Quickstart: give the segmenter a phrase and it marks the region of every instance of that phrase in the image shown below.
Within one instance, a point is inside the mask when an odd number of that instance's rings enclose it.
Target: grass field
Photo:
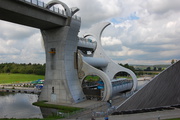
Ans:
[[[173,119],[165,119],[168,120],[180,120],[180,118],[175,118]]]
[[[29,82],[34,81],[39,79],[43,79],[46,78],[42,75],[38,75],[28,74],[10,74],[4,73],[6,74],[0,74],[0,84],[13,83]]]
[[[96,76],[89,76],[91,75],[88,76],[84,79],[90,82],[90,81],[93,82],[91,81],[96,81],[100,80],[100,77]],[[132,79],[132,77],[122,76],[118,76],[115,78],[123,78]]]
[[[37,101],[39,102],[34,102],[33,105],[41,107],[50,108],[58,109],[60,112],[65,113],[69,113],[80,110],[83,108],[74,107],[59,105],[51,104],[47,103],[44,101]]]

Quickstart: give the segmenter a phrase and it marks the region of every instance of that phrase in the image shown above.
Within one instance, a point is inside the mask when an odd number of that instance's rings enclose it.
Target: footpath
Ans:
[[[109,114],[108,116],[109,120],[160,120],[174,118],[180,118],[180,109],[176,108],[172,110],[167,110],[151,112],[139,113],[134,114],[116,115],[110,115],[110,113],[115,112],[115,109],[109,107],[108,103],[106,102],[94,101],[90,100],[79,104],[76,104],[73,106],[78,107],[86,108],[85,110],[67,118],[63,119],[64,120],[68,120],[66,119],[73,120],[91,120],[92,116],[93,118],[94,116],[95,120],[104,120],[104,116],[106,116],[108,112]],[[112,106],[114,107],[118,106],[124,102],[131,94],[122,94],[112,99]],[[142,86],[143,86],[149,82],[150,81],[139,80],[138,83],[138,89],[142,88]]]
[[[136,114],[120,115],[113,115],[109,116],[109,120],[163,120],[175,118],[180,118],[180,109],[176,109],[172,110],[168,110],[160,111],[153,112],[141,113]],[[97,118],[94,120],[104,120],[104,118],[102,117],[101,118]],[[90,119],[81,119],[84,120],[92,120]]]
[[[127,94],[122,94],[118,96],[116,96],[116,97],[112,99],[112,107],[110,107],[109,103],[100,101],[90,100],[85,101],[80,103],[81,104],[75,104],[70,106],[76,107],[80,107],[85,109],[81,111],[80,112],[70,116],[68,116],[64,119],[63,120],[71,119],[80,120],[84,120],[89,119],[89,120],[93,117],[96,118],[103,117],[107,115],[109,115],[114,112],[116,111],[116,106],[117,106],[123,102],[123,101],[127,99],[127,96],[130,94],[125,95]]]
[[[114,115],[108,115],[109,120],[163,120],[175,118],[180,118],[180,109],[178,108],[176,108],[172,110],[167,110],[151,112],[138,113],[134,114]],[[104,117],[108,114],[102,114],[105,113],[108,109],[108,104],[105,102],[100,105],[102,106],[96,107],[95,104],[90,107],[93,109],[88,109],[73,116],[68,117],[70,118],[60,119],[63,120],[91,120],[92,116],[96,119],[94,120],[104,120]],[[127,97],[123,96],[119,96],[115,98],[114,97],[112,104],[112,106],[117,106],[123,102],[123,101],[127,99]],[[84,107],[93,103],[93,102],[96,103],[96,101],[88,101],[83,103],[85,104],[81,106],[83,106]],[[97,103],[96,105],[98,105]],[[77,104],[76,106],[78,106]]]
[[[116,112],[116,107],[123,103],[126,99],[132,95],[132,93],[130,92],[126,93],[123,93],[118,95],[112,99],[112,104],[111,106],[113,107],[110,107],[109,103],[101,101],[93,100],[88,100],[77,104],[71,105],[70,106],[84,108],[84,110],[80,111],[79,112],[74,114],[75,115],[70,115],[65,118],[64,120],[71,119],[82,120],[91,119],[93,117],[95,118],[104,117],[108,115],[111,115],[111,113]],[[149,81],[150,80],[146,81],[142,80],[144,81],[138,81],[138,89],[139,89],[149,82]],[[66,106],[68,106],[68,105],[63,104]]]

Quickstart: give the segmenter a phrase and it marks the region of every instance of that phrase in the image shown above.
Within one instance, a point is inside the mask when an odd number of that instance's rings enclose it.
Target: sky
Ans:
[[[102,44],[105,51],[107,55],[117,63],[140,64],[148,65],[163,64],[170,64],[172,59],[180,60],[180,4],[180,0],[60,0],[65,3],[70,7],[77,7],[81,10],[77,12],[77,15],[81,17],[81,27],[79,35],[80,37],[92,26],[97,24],[101,22],[109,22],[112,24],[107,27],[103,33],[102,38]],[[11,62],[20,63],[38,63],[45,64],[45,54],[44,50],[42,46],[42,39],[41,35],[40,30],[33,28],[16,24],[3,21],[0,20],[0,63],[7,63]],[[49,0],[40,0],[48,4]],[[55,6],[58,7],[62,6]]]

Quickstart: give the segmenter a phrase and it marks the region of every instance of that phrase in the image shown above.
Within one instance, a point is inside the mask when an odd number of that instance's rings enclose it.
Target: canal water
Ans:
[[[40,118],[47,117],[55,113],[57,113],[57,110],[53,109],[46,108],[42,108],[32,105],[32,103],[37,101],[38,99],[38,95],[34,94],[18,93],[8,93],[0,92],[0,118]],[[143,86],[149,82],[150,81],[138,81],[138,89],[142,88]]]
[[[0,91],[0,118],[43,118],[42,113],[40,108],[32,105],[32,103],[37,101],[38,97],[37,95],[33,94],[17,93],[1,93]]]

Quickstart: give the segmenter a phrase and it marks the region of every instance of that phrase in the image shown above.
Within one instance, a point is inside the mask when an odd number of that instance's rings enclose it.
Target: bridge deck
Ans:
[[[66,20],[67,18],[66,16],[62,14],[58,14],[50,10],[37,5],[26,2],[22,0],[0,0],[0,19],[3,20],[19,24],[24,25],[41,29],[47,29],[54,28],[56,27],[65,25]]]

